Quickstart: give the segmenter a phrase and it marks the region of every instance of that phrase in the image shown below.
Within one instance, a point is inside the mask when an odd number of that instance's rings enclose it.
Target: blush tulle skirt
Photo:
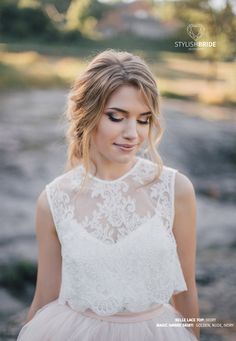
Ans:
[[[22,327],[18,336],[17,341],[197,341],[197,339],[190,330],[183,326],[169,326],[169,324],[178,323],[176,319],[182,317],[171,304],[166,304],[160,305],[143,312],[135,313],[122,313],[109,316],[99,316],[90,310],[83,312],[79,312],[72,309],[67,305],[62,304],[55,300],[38,310],[32,319]]]

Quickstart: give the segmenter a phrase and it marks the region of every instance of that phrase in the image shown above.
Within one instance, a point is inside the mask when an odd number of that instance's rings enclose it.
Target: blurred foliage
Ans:
[[[35,2],[31,3],[30,0],[27,6],[27,2],[21,4],[16,1],[3,1],[0,5],[0,34],[3,36],[13,36],[19,38],[26,38],[32,36],[42,37],[46,40],[53,39],[57,37],[58,33],[56,28],[50,19],[42,8],[35,6]]]
[[[88,39],[101,41],[101,36],[96,30],[96,23],[105,15],[107,11],[111,10],[113,5],[122,1],[114,0],[107,3],[96,0],[2,0],[0,3],[0,37],[14,37],[23,39],[33,37],[38,40],[61,42],[79,42],[84,39]],[[179,20],[182,24],[182,28],[177,35],[180,40],[190,41],[190,37],[186,34],[186,26],[189,24],[202,24],[206,29],[204,37],[204,41],[216,41],[216,48],[201,48],[197,49],[198,56],[212,61],[219,60],[231,60],[235,57],[236,47],[235,41],[236,31],[236,17],[233,11],[230,0],[226,0],[225,6],[220,9],[213,8],[211,4],[211,0],[192,0],[164,1],[146,0],[152,8],[153,15],[164,20]],[[194,51],[187,51],[194,54]]]
[[[18,5],[19,8],[29,7],[34,8],[38,8],[40,7],[40,3],[39,0],[19,0]]]
[[[77,29],[81,31],[85,36],[91,37],[95,35],[95,26],[98,20],[102,18],[102,17],[110,7],[109,5],[101,3],[96,0],[72,0],[66,12],[66,29]]]
[[[73,0],[69,1],[45,0],[4,0],[0,2],[0,36],[5,37],[27,38],[32,37],[46,41],[79,41],[84,38],[91,37],[96,38],[96,33],[94,29],[97,22],[110,7],[108,4],[101,3],[97,0]]]
[[[82,59],[107,48],[122,49],[142,55],[157,71],[157,77],[161,82],[161,91],[166,97],[189,99],[211,104],[223,104],[236,106],[235,88],[236,72],[234,61],[236,46],[235,42],[236,30],[235,16],[231,3],[227,0],[225,6],[218,10],[211,7],[210,0],[192,0],[164,1],[146,0],[151,4],[152,14],[161,20],[172,22],[180,21],[181,27],[175,36],[163,39],[144,39],[137,36],[124,34],[116,36],[116,38],[103,39],[94,31],[95,23],[120,0],[114,0],[109,3],[102,3],[97,0],[1,0],[0,5],[0,88],[57,87],[67,87],[73,79],[76,72],[83,63]],[[187,46],[175,49],[175,41],[192,41],[187,34],[186,29],[187,24],[202,24],[206,29],[204,35],[200,41],[217,41],[217,48],[204,48],[190,51]],[[170,53],[163,62],[160,55],[166,52]],[[29,63],[27,58],[34,58],[33,63]],[[78,59],[79,65],[74,59]]]
[[[48,5],[55,6],[55,7],[59,13],[66,13],[67,10],[70,5],[71,1],[72,0],[39,0],[43,8],[44,7]]]
[[[235,58],[236,48],[235,40],[236,34],[236,17],[233,11],[232,5],[230,1],[226,0],[225,5],[220,9],[214,9],[211,4],[211,0],[180,0],[173,5],[168,4],[169,7],[173,6],[173,16],[180,19],[185,25],[182,31],[182,40],[189,40],[186,31],[186,26],[189,24],[201,24],[204,26],[205,30],[204,36],[198,41],[216,41],[216,48],[200,48],[196,51],[200,57],[207,58],[213,62],[219,60],[232,60]]]
[[[37,270],[36,265],[26,260],[22,260],[16,263],[8,264],[0,264],[0,286],[6,289],[14,296],[23,300],[28,298],[29,294],[30,287],[35,286],[37,274]]]
[[[90,16],[89,10],[91,6],[92,0],[72,0],[66,14],[66,28],[69,30],[77,30],[81,31],[85,35],[90,35],[94,30],[97,21],[96,21],[94,17]]]

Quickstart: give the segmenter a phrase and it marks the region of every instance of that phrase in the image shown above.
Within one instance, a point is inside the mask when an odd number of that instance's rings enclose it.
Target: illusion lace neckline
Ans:
[[[136,156],[136,161],[134,165],[126,172],[121,176],[115,179],[111,180],[102,179],[94,175],[93,175],[89,172],[88,171],[88,176],[92,179],[99,182],[109,184],[115,183],[124,179],[134,171],[140,162],[142,157]],[[82,168],[85,173],[85,171],[84,167],[82,164],[81,166]]]

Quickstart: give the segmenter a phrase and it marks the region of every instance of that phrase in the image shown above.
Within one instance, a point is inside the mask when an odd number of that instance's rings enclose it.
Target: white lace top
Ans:
[[[104,180],[89,174],[89,180],[84,191],[78,194],[78,188],[85,171],[82,164],[56,178],[46,186],[47,197],[61,245],[62,259],[62,280],[59,298],[59,302],[63,304],[68,303],[74,310],[83,311],[89,308],[99,315],[110,315],[125,311],[136,312],[148,309],[154,304],[161,303],[168,303],[172,295],[187,289],[176,249],[176,244],[172,229],[174,214],[174,185],[176,169],[164,166],[160,179],[149,185],[136,189],[137,186],[153,179],[154,172],[156,165],[151,161],[138,156],[134,166],[124,175],[114,180]]]

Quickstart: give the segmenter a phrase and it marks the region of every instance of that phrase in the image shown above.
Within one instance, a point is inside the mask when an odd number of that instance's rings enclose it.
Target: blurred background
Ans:
[[[130,51],[145,58],[156,78],[161,95],[161,109],[164,119],[165,134],[160,146],[160,152],[165,164],[175,168],[190,177],[194,185],[197,197],[197,281],[199,293],[201,317],[215,318],[218,323],[235,323],[236,313],[235,285],[236,281],[235,263],[236,253],[236,110],[236,0],[181,0],[177,1],[147,0],[140,1],[90,0],[0,0],[0,187],[1,213],[0,245],[0,340],[15,340],[33,297],[36,279],[37,247],[35,232],[35,210],[37,197],[47,184],[57,176],[63,173],[66,159],[66,146],[65,139],[66,123],[63,116],[66,107],[67,95],[74,79],[85,67],[89,60],[98,53],[108,48]],[[202,341],[228,341],[235,340],[236,325],[231,328],[202,328]],[[215,42],[215,47],[193,47],[194,42]]]

